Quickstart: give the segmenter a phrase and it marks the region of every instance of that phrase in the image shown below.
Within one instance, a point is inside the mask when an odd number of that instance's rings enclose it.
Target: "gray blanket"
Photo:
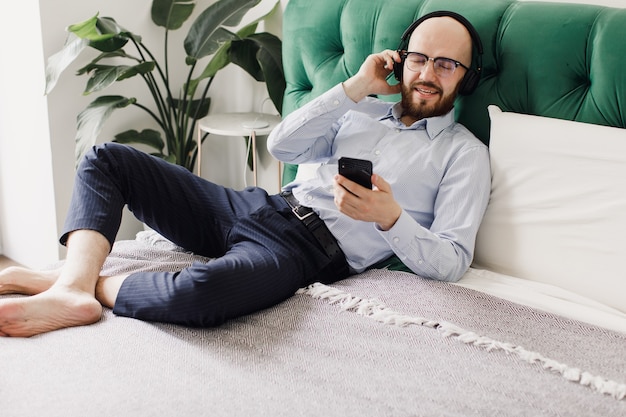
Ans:
[[[552,315],[458,286],[426,280],[407,273],[375,270],[326,286],[313,284],[282,304],[212,329],[197,329],[116,317],[107,309],[100,322],[90,326],[67,329],[26,339],[0,339],[0,414],[7,417],[42,416],[394,416],[626,416],[626,335]],[[176,270],[199,258],[183,252],[129,241],[118,243],[105,268],[106,273],[143,269]]]

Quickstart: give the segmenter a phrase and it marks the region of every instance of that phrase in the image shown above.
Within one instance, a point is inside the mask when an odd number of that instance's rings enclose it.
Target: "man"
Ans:
[[[369,56],[355,75],[286,118],[267,139],[270,152],[287,163],[323,162],[313,180],[288,185],[285,195],[269,196],[259,188],[234,191],[197,178],[185,170],[125,146],[109,143],[94,149],[83,162],[77,174],[73,197],[61,241],[68,249],[65,264],[59,271],[36,272],[13,267],[0,273],[0,294],[23,293],[32,297],[0,300],[0,336],[29,336],[61,328],[94,323],[101,317],[102,305],[112,307],[117,315],[195,326],[209,326],[277,304],[302,287],[316,281],[331,282],[360,271],[394,253],[420,277],[457,281],[471,264],[475,237],[489,198],[490,174],[487,148],[453,118],[453,105],[459,86],[471,64],[472,38],[467,28],[456,19],[447,16],[427,18],[411,33],[407,54],[389,50]],[[139,218],[173,242],[195,253],[216,258],[205,264],[195,264],[177,273],[135,273],[123,276],[105,277],[98,275],[115,239],[124,203]],[[368,158],[374,162],[373,189],[366,189],[336,173],[339,156]],[[367,96],[402,92],[402,102],[392,105]],[[386,80],[396,63],[403,69],[401,85],[391,86]]]

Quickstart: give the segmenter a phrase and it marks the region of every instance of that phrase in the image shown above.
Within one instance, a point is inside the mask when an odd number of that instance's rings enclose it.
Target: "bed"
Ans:
[[[626,232],[626,59],[626,9],[559,3],[518,2],[509,0],[290,0],[284,12],[283,35],[287,88],[283,110],[287,114],[355,72],[367,54],[396,46],[405,27],[427,12],[445,8],[465,15],[475,25],[484,43],[483,76],[477,92],[456,102],[458,119],[490,146],[493,181],[491,200],[478,236],[474,265],[457,284],[426,280],[406,271],[401,262],[393,258],[365,272],[331,285],[313,284],[280,305],[208,330],[115,317],[108,309],[95,325],[61,330],[27,339],[0,339],[0,402],[3,416],[142,416],[165,415],[258,416],[615,416],[626,415],[626,303],[621,240]],[[117,242],[104,268],[104,274],[141,270],[177,270],[203,258],[178,248],[148,230],[133,240]],[[307,175],[307,167],[286,167],[284,181]]]

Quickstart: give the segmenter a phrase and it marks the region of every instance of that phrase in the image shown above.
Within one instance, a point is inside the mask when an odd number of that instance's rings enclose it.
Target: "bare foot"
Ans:
[[[102,306],[92,295],[64,287],[55,286],[49,290],[27,298],[17,298],[0,300],[0,336],[21,337],[27,337],[46,332],[63,328],[91,324],[99,320],[102,313]]]
[[[38,294],[49,289],[59,276],[61,270],[39,271],[34,271],[21,267],[10,267],[0,271],[0,295],[9,294],[20,294],[31,295]]]

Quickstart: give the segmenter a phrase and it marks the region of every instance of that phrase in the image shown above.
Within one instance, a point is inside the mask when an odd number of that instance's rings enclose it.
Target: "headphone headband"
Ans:
[[[482,69],[482,64],[483,46],[479,34],[471,23],[463,16],[455,12],[449,11],[441,10],[429,13],[421,17],[410,25],[404,32],[400,39],[400,43],[397,49],[399,52],[407,49],[410,37],[416,28],[424,21],[432,18],[441,17],[451,17],[463,25],[468,31],[472,40],[472,44],[476,48],[477,54],[477,64],[475,69],[471,68],[467,71],[461,82],[459,90],[459,94],[468,95],[472,93],[477,87]],[[404,62],[404,58],[401,63],[394,63],[394,70],[395,76],[398,81],[402,81]]]

